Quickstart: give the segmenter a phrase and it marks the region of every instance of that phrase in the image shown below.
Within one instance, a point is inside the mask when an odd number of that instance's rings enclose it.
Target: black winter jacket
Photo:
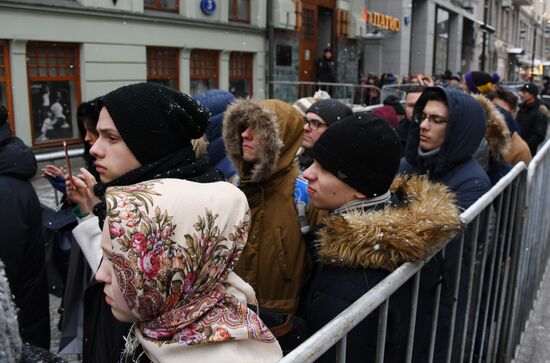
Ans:
[[[19,324],[22,340],[49,350],[50,341],[49,300],[45,263],[45,253],[41,217],[41,207],[37,196],[29,180],[36,173],[37,167],[36,160],[31,150],[19,139],[12,136],[8,124],[4,124],[0,129],[0,260],[4,260],[6,273],[16,306],[20,309],[18,315]]]
[[[332,214],[316,232],[315,253],[318,261],[310,287],[305,309],[311,334],[320,329],[405,262],[412,262],[424,259],[451,236],[460,227],[459,212],[453,202],[453,197],[444,186],[432,184],[425,179],[411,179],[399,178],[394,182],[396,195],[400,195],[403,203],[393,198],[392,203],[373,206],[366,209],[338,214]],[[385,362],[403,362],[406,348],[411,307],[411,286],[409,281],[392,295],[389,306],[385,358]],[[348,334],[346,362],[373,362],[376,356],[378,323],[378,312],[374,311]],[[317,362],[335,362],[335,349],[330,349]]]
[[[539,109],[541,105],[541,101],[537,100],[531,104],[524,103],[520,105],[520,108],[516,118],[520,128],[520,135],[528,145],[533,156],[536,154],[538,146],[543,142],[546,136],[548,118]]]

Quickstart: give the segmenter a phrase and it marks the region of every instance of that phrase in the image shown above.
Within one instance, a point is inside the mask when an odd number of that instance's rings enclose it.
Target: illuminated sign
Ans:
[[[363,10],[363,18],[366,23],[376,28],[388,30],[395,32],[398,32],[400,29],[400,19],[396,18],[377,12],[368,12],[366,5],[364,5]]]

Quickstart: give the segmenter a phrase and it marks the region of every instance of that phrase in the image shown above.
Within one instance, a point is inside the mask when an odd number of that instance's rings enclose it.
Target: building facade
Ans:
[[[62,139],[80,143],[75,113],[80,102],[90,100],[122,85],[143,81],[159,82],[193,95],[210,88],[228,89],[238,96],[265,97],[265,54],[266,2],[246,0],[217,1],[145,0],[37,0],[15,1],[2,0],[0,4],[0,101],[9,108],[11,125],[17,135],[29,145],[37,147],[58,146]]]
[[[314,86],[301,93],[299,82],[318,82],[317,63],[326,48],[332,49],[336,82],[356,85],[369,74],[392,73],[398,77],[407,74],[441,74],[449,69],[452,73],[480,70],[499,73],[503,79],[516,80],[546,65],[550,48],[550,0],[163,0],[0,0],[0,103],[5,104],[10,112],[10,123],[16,134],[28,144],[38,148],[59,146],[63,139],[80,143],[76,118],[77,105],[125,84],[144,81],[158,82],[191,94],[196,94],[211,88],[221,88],[240,96],[263,98],[270,96],[291,102],[299,97],[312,95]]]

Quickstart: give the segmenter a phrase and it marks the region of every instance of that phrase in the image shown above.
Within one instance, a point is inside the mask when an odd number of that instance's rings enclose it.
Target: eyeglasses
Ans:
[[[417,124],[421,124],[423,121],[427,119],[430,124],[437,124],[435,125],[443,124],[448,122],[448,120],[443,117],[436,115],[428,115],[424,113],[420,113],[415,115],[414,120]]]
[[[325,123],[315,119],[311,119],[311,120],[306,117],[304,117],[304,125],[309,125],[310,128],[315,130],[319,129],[320,126],[326,126],[326,124]]]

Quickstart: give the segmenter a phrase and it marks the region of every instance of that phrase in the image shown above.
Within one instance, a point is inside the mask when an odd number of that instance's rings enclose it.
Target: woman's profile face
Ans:
[[[97,129],[99,136],[90,150],[90,154],[96,159],[95,163],[96,171],[99,173],[101,182],[106,183],[111,181],[141,166],[140,162],[136,158],[123,140],[106,108],[102,107],[97,125]]]
[[[108,229],[102,233],[102,242],[101,246],[103,251],[103,258],[96,274],[96,280],[105,284],[104,288],[105,300],[110,306],[114,317],[118,320],[122,322],[130,323],[138,321],[137,317],[133,314],[125,300],[119,284],[115,274],[112,261],[113,255],[110,238],[109,239],[108,225],[104,228]]]

